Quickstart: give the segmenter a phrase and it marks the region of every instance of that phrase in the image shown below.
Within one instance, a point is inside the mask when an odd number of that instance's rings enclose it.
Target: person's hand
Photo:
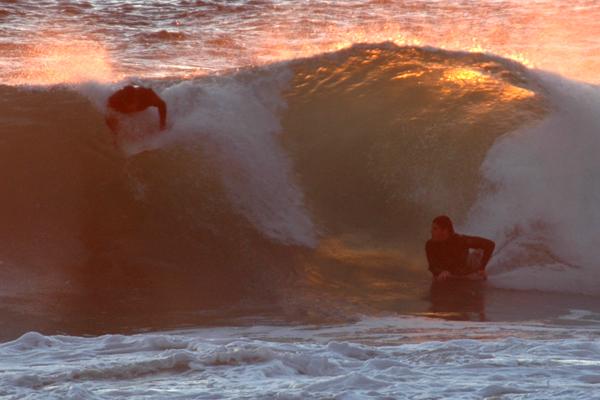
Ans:
[[[480,270],[478,271],[477,271],[465,276],[466,279],[475,281],[482,280],[482,281],[487,279],[487,275],[485,271],[486,270]]]
[[[107,116],[105,119],[105,121],[107,125],[113,134],[117,134],[118,132],[118,126],[119,124],[118,119],[113,116]]]
[[[444,281],[451,277],[451,275],[449,271],[442,271],[436,278],[437,281]]]
[[[479,272],[479,274],[482,280],[487,280],[487,274],[485,270],[486,269],[481,269]]]
[[[482,280],[481,274],[478,272],[474,272],[472,273],[465,276],[464,275],[464,279],[476,281],[478,280]]]

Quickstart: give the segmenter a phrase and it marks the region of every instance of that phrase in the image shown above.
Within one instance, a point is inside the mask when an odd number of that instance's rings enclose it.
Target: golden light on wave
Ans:
[[[494,49],[494,47],[486,47],[480,44],[475,44],[469,47],[465,47],[466,51],[473,53],[481,53],[494,54],[502,57],[519,63],[529,68],[535,68],[536,66],[524,53],[513,51],[515,52],[507,52],[502,50]],[[460,44],[458,48],[448,47],[442,44],[441,48],[451,50],[460,50]]]
[[[454,69],[447,70],[444,74],[444,79],[448,81],[460,84],[465,83],[475,84],[482,83],[487,83],[494,80],[490,77],[478,71],[472,69],[466,68],[452,68]]]
[[[18,85],[44,85],[80,83],[89,81],[106,82],[112,82],[120,79],[113,71],[108,51],[99,42],[82,40],[62,40],[58,42],[46,42],[32,47],[21,57],[21,65],[17,73],[10,77],[9,84]]]
[[[323,239],[320,243],[317,252],[320,256],[343,263],[348,266],[375,268],[388,268],[395,269],[399,265],[403,265],[405,268],[418,270],[420,266],[419,262],[401,252],[402,251],[386,248],[374,248],[367,246],[356,247],[345,242],[343,239],[331,237],[332,238]]]
[[[452,68],[444,71],[443,80],[462,87],[468,87],[479,86],[483,88],[488,87],[496,87],[500,86],[501,90],[499,91],[500,99],[504,101],[523,99],[524,98],[535,96],[535,93],[527,89],[513,85],[505,81],[497,79],[492,76],[477,70],[470,68],[465,68],[459,67],[457,68]]]
[[[424,75],[426,73],[423,71],[410,71],[408,72],[403,72],[398,74],[391,79],[394,80],[399,80],[411,78],[418,78]]]
[[[297,32],[279,31],[263,38],[255,57],[259,63],[277,61],[283,61],[295,58],[314,56],[326,52],[338,51],[362,43],[377,43],[388,42],[400,46],[415,46],[420,47],[429,46],[450,51],[460,51],[491,54],[515,61],[531,68],[538,67],[526,53],[496,45],[483,38],[476,38],[459,32],[454,35],[449,35],[442,39],[438,36],[428,36],[427,33],[417,34],[408,33],[402,25],[394,23],[386,23],[376,26],[360,26],[350,28],[346,27],[330,26],[323,28],[323,35],[328,40],[312,41],[297,35]]]

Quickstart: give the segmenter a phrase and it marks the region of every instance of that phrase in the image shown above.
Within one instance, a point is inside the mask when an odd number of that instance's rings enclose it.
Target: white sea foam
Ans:
[[[286,106],[280,94],[291,77],[287,70],[280,70],[264,77],[224,77],[220,79],[181,83],[170,87],[162,93],[171,108],[173,123],[171,134],[180,139],[184,138],[202,146],[205,155],[215,160],[221,173],[233,204],[267,236],[285,243],[314,246],[316,242],[315,229],[309,215],[305,209],[302,190],[295,184],[290,161],[278,142],[277,135],[280,131],[279,111]]]
[[[210,328],[176,332],[92,337],[46,336],[31,331],[14,341],[0,345],[0,395],[17,398],[60,398],[105,399],[141,397],[148,398],[325,398],[413,398],[417,396],[467,399],[523,394],[530,398],[594,398],[596,386],[600,381],[600,347],[595,339],[595,325],[580,325],[576,328],[537,323],[521,324],[468,323],[440,321],[412,317],[368,318],[351,325],[323,327],[284,327],[269,326]]]
[[[489,151],[482,167],[483,176],[493,189],[484,192],[472,213],[466,228],[497,238],[498,244],[495,258],[490,266],[491,282],[496,286],[521,289],[532,289],[597,294],[600,289],[600,243],[597,232],[600,221],[600,185],[597,177],[600,173],[600,90],[596,86],[574,82],[545,72],[536,72],[551,108],[550,116],[532,126],[527,126],[499,138]]]

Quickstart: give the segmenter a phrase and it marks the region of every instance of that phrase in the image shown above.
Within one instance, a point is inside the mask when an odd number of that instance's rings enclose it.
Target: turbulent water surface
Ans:
[[[0,304],[0,395],[12,398],[188,398],[593,398],[600,377],[597,339],[600,308],[600,244],[596,235],[600,224],[600,175],[599,5],[592,1],[410,1],[239,1],[101,2],[5,1],[0,3]],[[431,287],[423,250],[431,219],[442,212],[454,217],[459,231],[493,238],[497,245],[486,282]],[[104,123],[107,96],[128,82],[152,86],[168,104],[167,131],[158,133],[155,109],[122,118],[118,135],[111,134]]]

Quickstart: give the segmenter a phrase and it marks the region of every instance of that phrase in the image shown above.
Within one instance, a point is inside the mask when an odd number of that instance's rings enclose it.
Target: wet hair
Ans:
[[[451,234],[455,233],[452,221],[449,217],[445,215],[435,217],[432,222],[442,228],[445,229],[449,230]]]

